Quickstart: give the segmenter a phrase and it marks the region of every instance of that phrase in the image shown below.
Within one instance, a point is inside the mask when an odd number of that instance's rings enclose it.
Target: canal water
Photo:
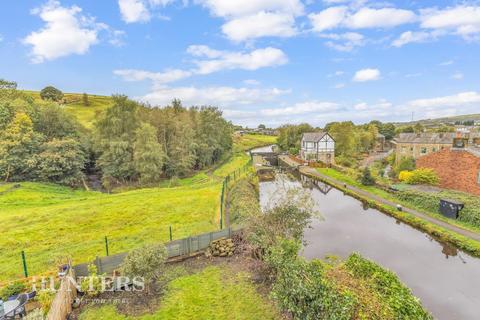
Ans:
[[[333,255],[345,258],[355,251],[394,272],[413,292],[436,319],[455,320],[480,320],[480,260],[450,246],[439,242],[424,233],[374,209],[368,208],[359,201],[336,189],[302,175],[297,178],[278,173],[274,181],[260,183],[260,198],[262,207],[267,208],[286,192],[285,190],[294,187],[301,187],[311,195],[316,209],[320,212],[321,218],[312,219],[311,227],[305,230],[304,236],[307,243],[303,250],[303,254],[307,259],[323,258],[327,255]]]

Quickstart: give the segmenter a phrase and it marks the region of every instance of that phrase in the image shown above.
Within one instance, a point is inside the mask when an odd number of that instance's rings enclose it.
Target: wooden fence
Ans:
[[[67,276],[62,279],[58,290],[53,300],[49,311],[47,316],[47,320],[62,320],[66,319],[68,314],[72,312],[72,304],[74,300],[77,295],[77,291],[74,283],[70,279],[75,279],[75,274],[74,270],[70,269]]]
[[[186,256],[199,251],[205,250],[212,241],[225,237],[231,237],[232,233],[232,228],[226,228],[221,230],[182,239],[172,241],[165,244],[168,254],[168,258],[172,258]],[[128,253],[125,252],[109,256],[97,257],[93,262],[80,264],[73,267],[76,276],[88,276],[88,265],[95,264],[99,274],[111,274],[120,267]]]

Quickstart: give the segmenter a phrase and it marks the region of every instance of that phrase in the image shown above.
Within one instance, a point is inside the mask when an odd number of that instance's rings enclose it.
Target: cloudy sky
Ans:
[[[17,81],[21,88],[38,90],[47,85],[54,85],[66,92],[84,92],[109,95],[117,92],[156,105],[165,105],[174,98],[179,98],[187,105],[215,105],[223,110],[226,117],[239,124],[253,126],[263,123],[275,126],[286,122],[295,123],[306,121],[320,126],[329,121],[350,120],[360,123],[373,119],[396,121],[480,112],[480,1],[262,0],[106,0],[98,1],[76,0],[2,0],[0,7],[0,78]]]

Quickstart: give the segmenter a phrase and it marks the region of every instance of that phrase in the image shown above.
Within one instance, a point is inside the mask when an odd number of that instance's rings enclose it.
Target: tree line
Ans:
[[[113,105],[97,117],[93,130],[87,130],[70,114],[65,111],[57,102],[63,97],[62,93],[51,88],[43,90],[42,101],[36,100],[30,95],[18,90],[15,82],[0,80],[0,178],[4,181],[43,181],[75,186],[82,184],[87,173],[97,171],[101,173],[103,186],[109,189],[116,185],[130,183],[152,184],[163,178],[179,177],[184,176],[195,170],[204,169],[224,159],[229,153],[232,147],[232,125],[223,118],[221,112],[213,106],[184,108],[179,100],[174,100],[171,105],[163,108],[153,107],[135,102],[122,95],[112,97]]]

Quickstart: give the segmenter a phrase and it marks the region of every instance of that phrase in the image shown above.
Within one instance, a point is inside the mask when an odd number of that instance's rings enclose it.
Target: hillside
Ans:
[[[82,99],[82,94],[76,93],[65,93],[64,98],[67,104],[64,104],[64,108],[70,113],[75,116],[80,123],[85,127],[89,129],[93,127],[94,120],[96,119],[98,115],[112,105],[112,100],[110,96],[90,95],[89,93],[88,97],[89,105],[85,106]],[[39,92],[35,91],[23,91],[29,94],[37,100],[41,100]]]
[[[399,125],[414,125],[417,123],[419,123],[425,126],[430,126],[449,123],[454,123],[458,121],[460,121],[460,122],[473,120],[476,121],[480,121],[480,114],[470,114],[468,115],[461,115],[448,117],[444,117],[432,119],[423,119],[414,121],[404,122],[399,122],[394,124]]]
[[[219,229],[219,218],[220,192],[224,177],[247,163],[250,159],[244,151],[252,147],[275,143],[276,136],[247,135],[235,138],[235,154],[214,171],[202,171],[192,177],[173,181],[166,180],[157,187],[133,190],[115,194],[107,194],[91,191],[75,190],[57,185],[27,182],[0,184],[0,201],[2,205],[2,217],[0,247],[4,250],[0,250],[0,281],[21,277],[22,273],[20,251],[25,249],[30,275],[39,274],[55,267],[57,261],[66,257],[73,257],[75,262],[89,261],[105,253],[104,237],[108,235],[111,254],[128,250],[137,247],[141,244],[167,241],[169,237],[169,226],[173,227],[173,235],[175,239]]]

